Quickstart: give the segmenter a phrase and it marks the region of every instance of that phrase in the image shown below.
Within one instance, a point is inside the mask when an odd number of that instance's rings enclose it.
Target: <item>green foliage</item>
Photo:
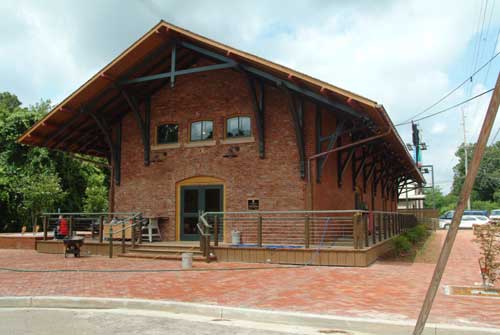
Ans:
[[[17,97],[9,93],[0,93],[0,231],[19,231],[22,225],[26,225],[33,221],[40,212],[57,210],[66,211],[82,211],[84,207],[84,199],[89,198],[88,202],[102,207],[102,195],[107,192],[108,171],[103,171],[90,164],[82,162],[60,152],[51,152],[44,148],[24,146],[15,141],[30,127],[48,113],[51,107],[49,101],[43,101],[27,108],[23,107]],[[89,195],[85,197],[88,185],[92,185]],[[102,183],[99,190],[98,182]],[[94,199],[101,199],[100,202]]]
[[[408,253],[410,252],[412,248],[412,244],[411,243],[406,236],[402,235],[400,235],[393,238],[392,241],[394,248],[395,252],[399,255],[403,255]]]
[[[471,197],[471,209],[484,210],[500,209],[500,141],[497,142],[487,147],[480,165],[479,171],[472,190]],[[444,195],[439,187],[436,187],[434,194],[430,189],[425,190],[426,198],[424,201],[425,208],[433,208],[433,201],[434,199],[436,208],[443,214],[447,211],[455,209],[459,194],[465,178],[465,153],[464,146],[461,145],[455,154],[460,160],[453,169],[454,175],[452,190],[448,195]],[[470,164],[473,155],[474,145],[470,144],[466,147]]]
[[[433,208],[434,202],[433,204],[433,199],[435,199],[435,205],[437,209],[439,209],[440,213],[442,214],[447,211],[455,208],[458,198],[456,195],[451,193],[447,195],[444,195],[440,187],[436,185],[434,192],[430,189],[425,189],[423,193],[427,196],[424,200],[424,208]]]
[[[105,175],[101,173],[96,173],[89,176],[87,186],[85,191],[84,210],[86,212],[103,212],[107,211],[108,205],[108,190],[104,185]]]
[[[66,196],[66,192],[63,192],[60,185],[60,178],[53,173],[47,171],[37,174],[28,174],[22,175],[15,186],[15,189],[22,199],[21,204],[23,205],[19,209],[21,214],[25,217],[30,219],[34,225],[38,216],[43,212],[51,209]]]
[[[409,230],[404,234],[411,243],[414,244],[424,241],[428,236],[429,235],[425,225],[420,224]]]

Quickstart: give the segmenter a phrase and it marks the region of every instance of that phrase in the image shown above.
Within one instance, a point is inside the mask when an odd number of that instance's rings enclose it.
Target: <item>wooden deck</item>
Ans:
[[[365,267],[375,262],[378,257],[391,250],[392,245],[389,239],[362,249],[356,249],[346,246],[334,246],[317,248],[289,247],[268,246],[264,245],[262,248],[251,246],[235,246],[228,244],[220,244],[216,247],[212,245],[211,249],[218,262],[225,262],[264,263],[277,264],[304,265],[337,266]],[[185,252],[191,252],[199,250],[199,241],[166,241],[164,242],[142,243],[136,248],[155,250],[156,255],[171,253],[175,249],[178,253]],[[94,255],[109,256],[109,242],[100,243],[96,240],[86,239],[82,251],[82,255]],[[37,252],[62,254],[64,249],[62,240],[38,240],[36,246]],[[122,254],[122,244],[116,240],[113,244],[113,252],[115,256]],[[125,253],[136,253],[128,241],[125,245]],[[163,259],[159,255],[158,259]]]

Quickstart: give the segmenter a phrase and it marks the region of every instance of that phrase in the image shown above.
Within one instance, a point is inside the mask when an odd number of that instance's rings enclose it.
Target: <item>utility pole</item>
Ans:
[[[464,150],[464,157],[465,171],[465,175],[463,176],[466,176],[468,172],[468,152],[467,148],[466,131],[465,112],[463,106],[461,110],[462,112],[462,116],[463,134],[464,140],[463,144]],[[471,208],[470,202],[470,198],[471,197],[467,198],[467,209],[470,210]]]
[[[470,196],[479,168],[497,113],[500,103],[500,74],[499,72],[496,83],[481,130],[477,144],[475,147],[470,167],[464,181],[453,218],[438,260],[424,301],[414,330],[413,335],[421,335],[423,331],[438,289],[458,231],[467,200]]]

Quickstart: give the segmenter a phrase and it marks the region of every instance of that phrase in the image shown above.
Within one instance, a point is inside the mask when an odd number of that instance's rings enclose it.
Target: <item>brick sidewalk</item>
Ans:
[[[0,296],[53,295],[158,299],[217,304],[231,306],[300,311],[348,316],[381,318],[395,320],[416,319],[434,268],[434,264],[414,263],[379,262],[367,268],[317,267],[299,267],[295,268],[256,264],[226,263],[196,263],[195,268],[206,268],[216,270],[241,269],[237,271],[209,271],[138,273],[90,273],[86,272],[26,273],[0,271]],[[65,259],[60,255],[39,254],[33,251],[17,250],[0,250],[0,267],[11,267],[19,269],[77,269],[86,270],[107,269],[111,270],[142,269],[179,269],[180,262],[98,257],[69,258]],[[438,294],[429,321],[467,325],[500,327],[500,298],[488,298],[445,296],[442,288]],[[477,264],[478,248],[472,244],[472,231],[460,231],[442,285],[472,285],[481,280]],[[436,237],[443,241],[445,232],[440,231]],[[259,270],[241,268],[259,267]]]

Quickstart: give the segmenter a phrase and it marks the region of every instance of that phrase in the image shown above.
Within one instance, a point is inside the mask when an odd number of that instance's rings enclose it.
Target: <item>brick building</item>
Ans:
[[[24,144],[107,158],[112,172],[109,210],[117,212],[142,212],[146,216],[161,218],[165,240],[190,240],[198,238],[196,227],[199,210],[216,211],[358,209],[396,212],[399,189],[407,182],[423,183],[423,178],[406,149],[382,105],[368,99],[282,66],[216,42],[162,21],[67,98],[18,140]]]

